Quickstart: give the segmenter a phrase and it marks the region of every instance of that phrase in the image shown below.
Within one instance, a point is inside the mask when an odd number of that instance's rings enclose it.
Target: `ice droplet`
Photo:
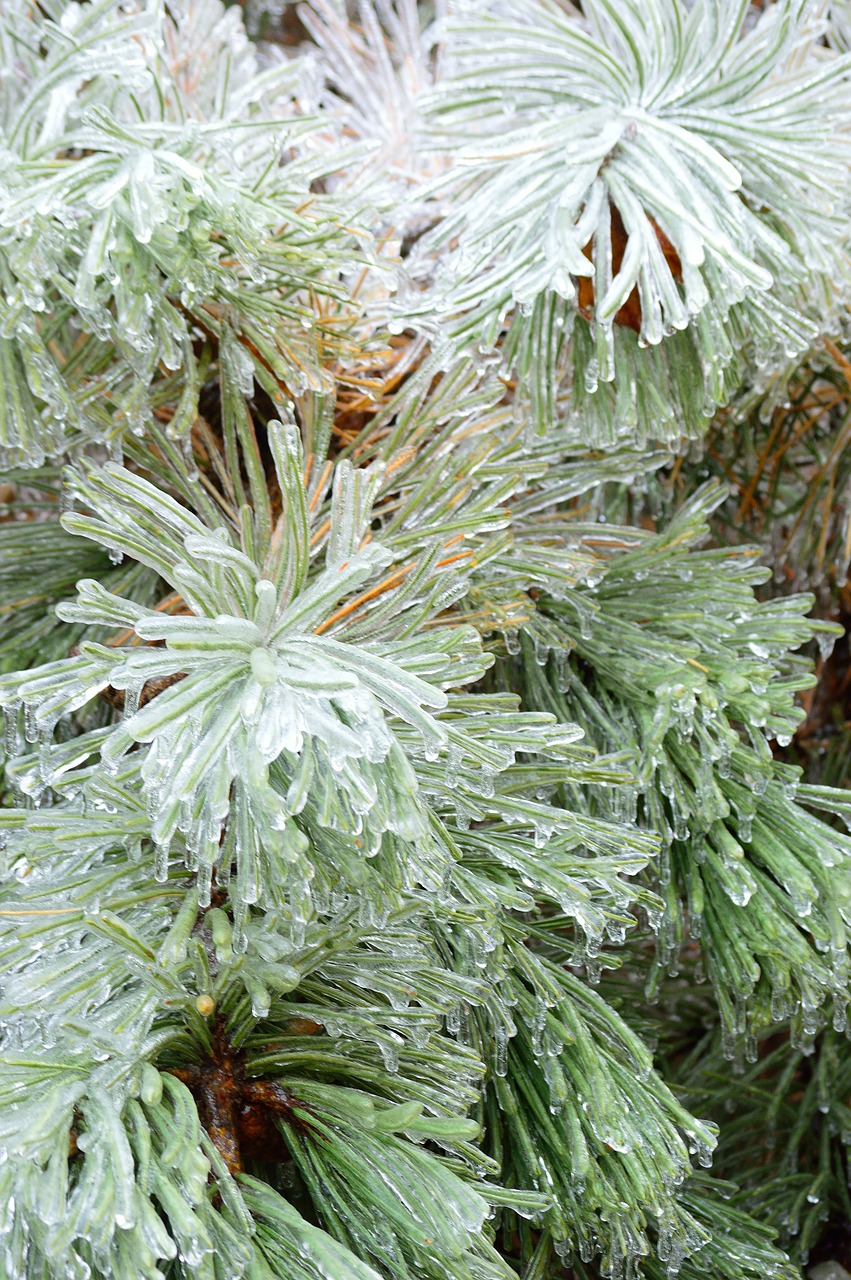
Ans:
[[[270,994],[264,985],[255,979],[251,982],[250,987],[251,1006],[252,1014],[255,1018],[266,1018],[270,1012],[271,1002]]]
[[[169,856],[169,849],[167,845],[161,844],[155,844],[154,874],[156,881],[160,883],[166,882],[168,878]]]
[[[399,1057],[402,1044],[402,1038],[390,1032],[387,1039],[382,1038],[377,1044],[386,1070],[393,1075],[399,1071]]]

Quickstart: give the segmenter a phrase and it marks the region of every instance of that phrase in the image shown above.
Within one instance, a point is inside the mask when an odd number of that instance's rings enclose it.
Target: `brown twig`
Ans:
[[[221,1018],[217,1018],[213,1031],[212,1052],[201,1064],[169,1069],[170,1073],[187,1086],[195,1098],[201,1122],[232,1175],[241,1172],[247,1159],[270,1163],[284,1163],[290,1156],[275,1120],[284,1119],[292,1126],[302,1130],[307,1127],[302,1113],[310,1111],[309,1106],[276,1080],[246,1078],[244,1056],[230,1041]]]

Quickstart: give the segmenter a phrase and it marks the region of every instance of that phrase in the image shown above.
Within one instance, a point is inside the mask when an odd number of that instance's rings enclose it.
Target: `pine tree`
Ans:
[[[0,243],[0,700],[6,719],[0,812],[0,1255],[7,1280],[764,1280],[796,1280],[810,1259],[841,1258],[851,1124],[847,1031],[851,890],[847,644],[849,404],[851,8],[846,0],[591,0],[311,1],[296,10],[198,0],[3,0]]]

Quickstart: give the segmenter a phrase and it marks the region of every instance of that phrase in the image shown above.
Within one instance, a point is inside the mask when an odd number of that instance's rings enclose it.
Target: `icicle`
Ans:
[[[658,873],[659,882],[662,887],[669,885],[671,878],[671,872],[670,853],[666,845],[663,845],[659,852]]]
[[[168,880],[169,858],[169,845],[156,843],[155,849],[154,876],[157,882],[164,883]]]
[[[51,760],[51,740],[40,734],[38,744],[38,772],[41,782],[48,785],[52,780],[53,776],[53,772]]]
[[[535,1001],[534,1010],[529,1024],[530,1028],[533,1054],[536,1058],[540,1057],[544,1051],[543,1037],[547,1019],[548,1008],[544,1000],[539,995]]]
[[[210,906],[211,898],[212,865],[205,857],[199,860],[196,876],[196,884],[198,895],[198,903],[201,908],[206,908]]]
[[[494,1049],[493,1064],[495,1074],[499,1077],[507,1077],[508,1065],[508,1035],[506,1027],[500,1022],[494,1030]]]
[[[271,1006],[271,996],[265,985],[253,976],[246,976],[245,981],[250,996],[252,1015],[256,1018],[266,1018],[269,1014]]]
[[[535,848],[540,849],[545,847],[552,838],[555,828],[554,823],[546,822],[536,818],[534,826],[533,839]]]
[[[772,1020],[776,1022],[786,1022],[791,1016],[792,1012],[792,1008],[789,997],[789,993],[784,989],[777,986],[772,987],[770,1009]]]
[[[624,944],[626,937],[626,926],[622,921],[616,920],[607,920],[605,928],[606,936],[611,943],[615,945],[620,946]]]
[[[313,917],[313,907],[312,896],[309,881],[302,870],[294,870],[289,879],[289,904],[291,915],[291,939],[294,949],[298,949],[304,945],[307,926]]]
[[[458,826],[461,831],[468,831],[474,816],[469,807],[462,802],[456,800],[455,805],[455,819]]]
[[[39,737],[39,726],[37,718],[37,711],[35,706],[29,703],[24,703],[24,726],[25,738],[28,743],[35,744]]]
[[[376,1041],[386,1070],[392,1074],[397,1074],[399,1069],[400,1050],[404,1043],[401,1037],[390,1031],[386,1037],[382,1037]]]
[[[124,692],[124,696],[123,719],[128,720],[137,713],[143,684],[137,684],[126,688]]]
[[[822,1022],[819,1007],[805,999],[802,998],[801,1009],[801,1017],[804,1034],[808,1037],[813,1037],[817,1034],[821,1027]]]
[[[700,1166],[704,1168],[710,1168],[712,1164],[713,1153],[715,1145],[714,1142],[708,1141],[700,1135],[691,1132],[688,1134],[689,1142],[689,1150],[691,1155],[696,1155]],[[712,1129],[714,1125],[710,1124],[708,1127]],[[717,1133],[717,1126],[715,1130]]]
[[[460,746],[454,742],[450,742],[447,754],[446,767],[444,778],[445,785],[450,789],[454,789],[457,785],[463,759],[463,754]]]
[[[243,954],[247,951],[248,943],[246,928],[250,913],[248,905],[237,899],[232,903],[233,915],[233,928],[231,940],[232,949],[237,954]]]
[[[4,707],[4,719],[5,725],[4,748],[7,760],[13,759],[18,753],[18,720],[19,704],[11,704]]]
[[[719,755],[718,758],[718,774],[723,779],[729,779],[732,771],[732,748],[730,742],[725,738],[720,738],[718,742]]]
[[[504,630],[503,635],[504,641],[508,654],[515,657],[521,653],[521,644],[518,632],[515,630]]]
[[[191,436],[188,435],[180,439],[180,446],[186,466],[186,475],[188,480],[193,483],[197,482],[200,474],[195,460]]]

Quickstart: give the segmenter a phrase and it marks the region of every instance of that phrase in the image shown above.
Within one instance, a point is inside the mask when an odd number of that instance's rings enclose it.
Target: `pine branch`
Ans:
[[[782,535],[792,574],[843,563],[844,378],[840,320],[847,297],[848,118],[845,7],[800,0],[486,2],[422,9],[409,0],[304,5],[276,49],[248,41],[239,5],[14,3],[0,18],[4,76],[0,456],[0,696],[7,728],[0,764],[0,1271],[14,1280],[673,1280],[793,1280],[809,1256],[828,1260],[847,1214],[848,838],[837,826],[851,811],[841,772],[806,777],[785,756],[813,687],[813,641],[827,648],[842,628],[811,617],[813,597],[768,589]],[[717,536],[732,500],[762,546]],[[789,411],[779,407],[802,353],[823,335],[829,357],[796,374]],[[675,453],[720,408],[702,461]],[[706,470],[739,484],[733,500]]]

